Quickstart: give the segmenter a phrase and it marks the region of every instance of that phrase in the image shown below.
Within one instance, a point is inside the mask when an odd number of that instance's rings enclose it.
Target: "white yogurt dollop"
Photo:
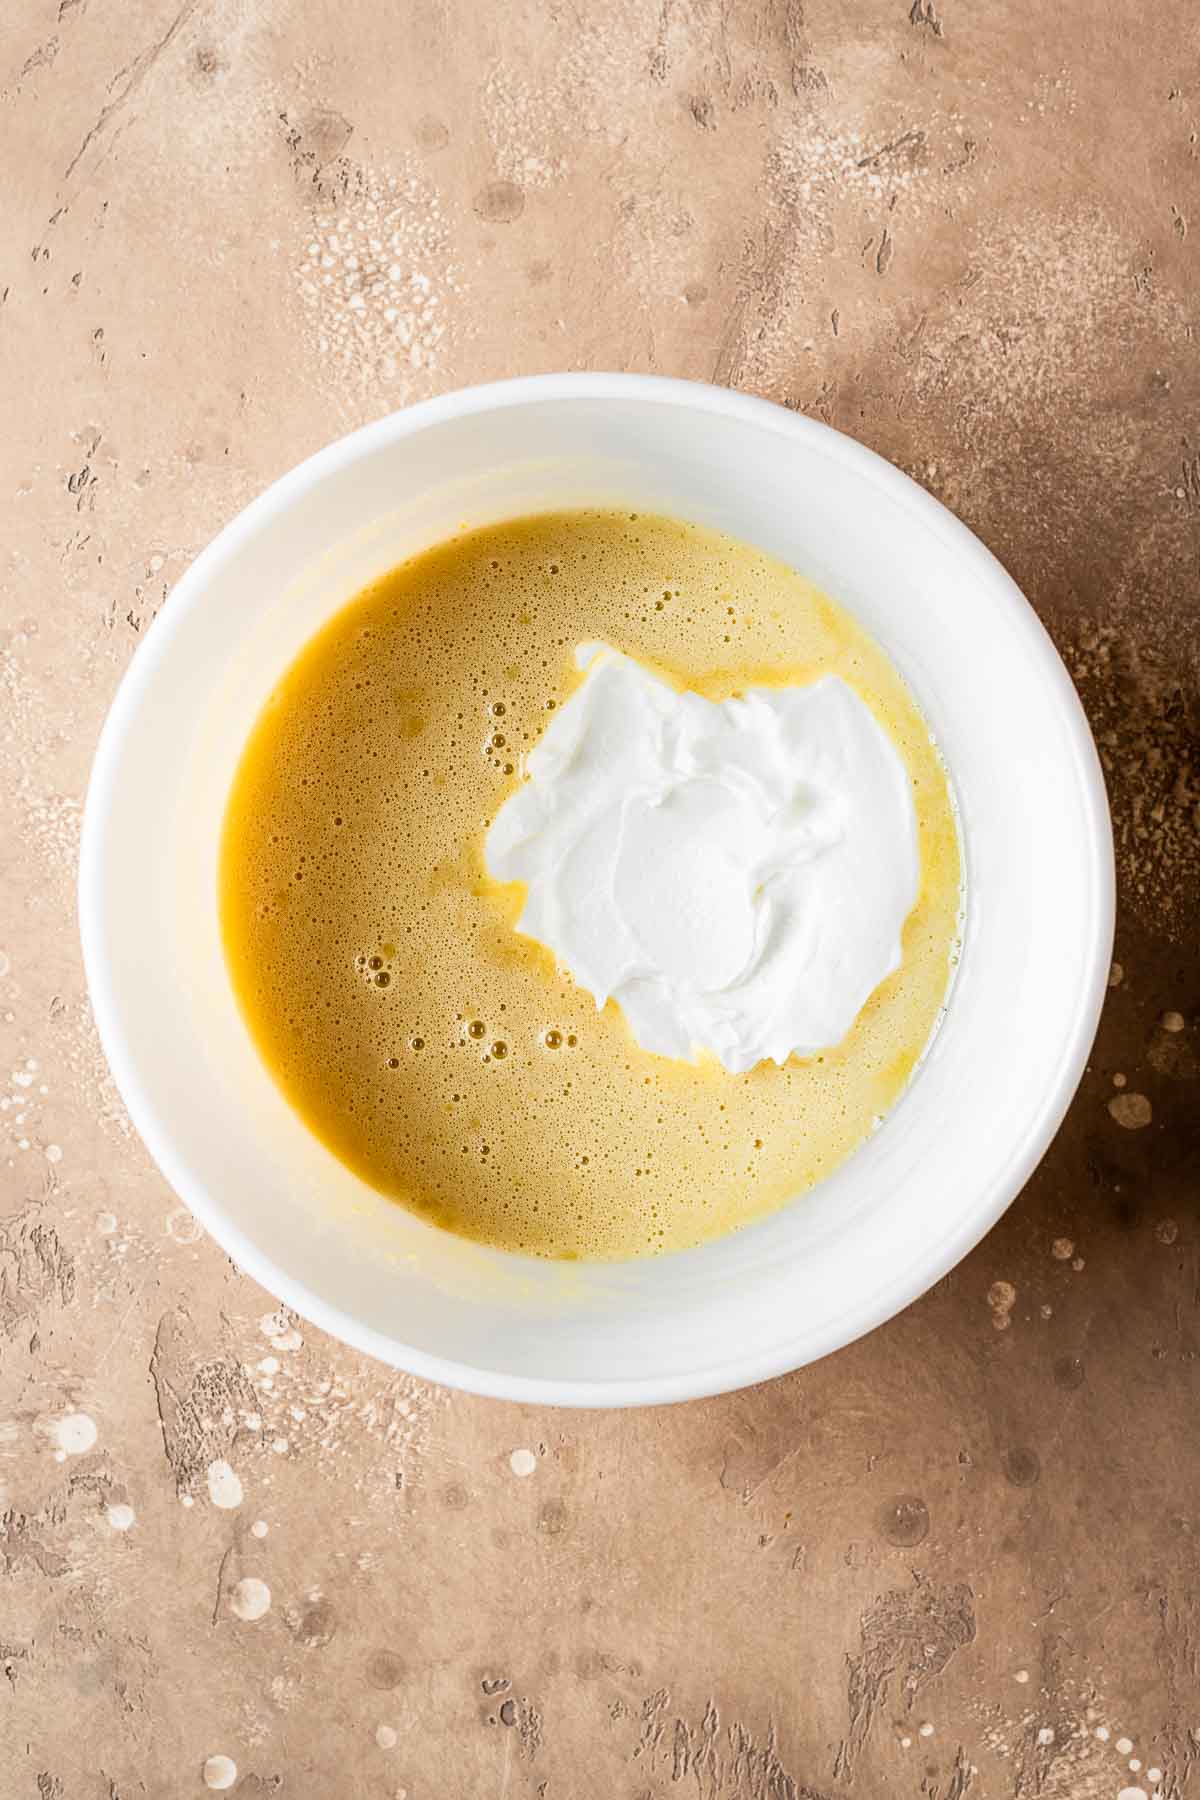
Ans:
[[[526,760],[526,780],[501,809],[486,838],[486,860],[494,879],[527,883],[527,899],[517,929],[547,946],[600,1007],[613,996],[643,1049],[687,1060],[710,1050],[731,1073],[839,1044],[872,992],[900,964],[902,925],[918,898],[919,868],[915,815],[907,770],[893,744],[864,701],[836,675],[789,688],[757,688],[719,704],[673,688],[634,660],[593,643],[575,653],[587,675]]]

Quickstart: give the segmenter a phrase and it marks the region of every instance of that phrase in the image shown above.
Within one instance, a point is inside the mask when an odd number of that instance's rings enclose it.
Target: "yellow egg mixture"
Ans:
[[[444,1228],[484,1243],[548,1257],[617,1259],[697,1245],[782,1206],[842,1163],[895,1102],[936,1026],[957,948],[962,863],[948,781],[924,720],[891,661],[847,613],[780,562],[719,534],[667,518],[601,511],[545,514],[463,534],[399,567],[355,598],[309,643],[270,698],[244,751],[229,803],[221,854],[220,905],[225,947],[237,996],[260,1053],[293,1106],[322,1141],[369,1184]],[[484,872],[483,837],[551,716],[579,681],[572,654],[586,640],[602,640],[715,701],[754,685],[806,681],[832,671],[852,685],[887,728],[912,777],[922,868],[920,898],[904,929],[902,967],[876,990],[844,1042],[819,1056],[730,1076],[711,1058],[693,1065],[642,1052],[613,1001],[601,1013],[544,949],[514,932],[522,890],[493,884]]]

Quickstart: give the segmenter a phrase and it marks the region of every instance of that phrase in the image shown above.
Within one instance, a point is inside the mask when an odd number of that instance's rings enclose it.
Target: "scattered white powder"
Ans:
[[[485,125],[493,146],[496,171],[503,178],[526,188],[542,187],[562,177],[566,166],[560,151],[565,138],[548,100],[548,91],[535,91],[525,76],[507,64],[496,65],[484,84],[481,97]],[[557,82],[561,94],[568,92]]]
[[[107,1519],[113,1530],[121,1532],[127,1531],[134,1525],[136,1516],[133,1507],[127,1504],[119,1503],[107,1507]]]
[[[364,386],[389,385],[395,402],[408,396],[418,375],[436,370],[438,348],[445,331],[445,299],[459,288],[458,271],[448,259],[449,235],[438,196],[410,157],[404,174],[382,177],[363,171],[358,186],[316,217],[296,274],[301,300],[310,319],[312,345],[318,357],[333,366],[341,380],[352,379]]]
[[[349,1358],[335,1380],[320,1361],[296,1354],[275,1358],[275,1374],[263,1375],[252,1355],[244,1357],[242,1369],[255,1388],[257,1429],[261,1429],[264,1448],[270,1449],[274,1440],[286,1445],[313,1470],[342,1479],[346,1454],[359,1452],[369,1441],[374,1448],[361,1478],[373,1504],[391,1504],[394,1497],[397,1462],[421,1454],[434,1412],[446,1404],[446,1390],[431,1388],[412,1377],[384,1370],[366,1358]]]

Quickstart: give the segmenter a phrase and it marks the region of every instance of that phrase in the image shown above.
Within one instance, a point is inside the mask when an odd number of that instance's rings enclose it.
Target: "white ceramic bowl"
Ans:
[[[457,392],[386,418],[315,455],[253,502],[193,564],[139,649],[105,724],[88,793],[80,875],[83,948],[98,1028],[129,1113],[168,1180],[231,1258],[301,1315],[363,1351],[429,1379],[511,1399],[589,1405],[661,1402],[732,1389],[815,1360],[889,1318],[954,1265],[1001,1215],[1044,1152],[1077,1086],[1097,1025],[1110,959],[1114,907],[1111,834],[1099,762],[1075,691],[1045,632],[1012,581],[973,535],[908,478],[850,439],[772,405],[711,387],[624,375],[553,375]],[[677,515],[725,530],[784,559],[853,610],[901,666],[943,747],[961,809],[969,892],[965,949],[947,1017],[916,1080],[878,1133],[814,1193],[742,1233],[692,1252],[623,1265],[556,1265],[468,1245],[423,1223],[366,1188],[310,1135],[274,1087],[238,1013],[218,938],[216,876],[219,828],[236,761],[267,692],[315,629],[371,577],[458,529],[548,508],[606,504]]]

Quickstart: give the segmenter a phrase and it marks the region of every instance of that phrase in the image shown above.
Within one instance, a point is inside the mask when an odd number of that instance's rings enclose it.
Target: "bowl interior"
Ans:
[[[312,1321],[401,1367],[487,1392],[574,1402],[667,1399],[738,1385],[824,1354],[896,1311],[954,1263],[1004,1208],[1047,1143],[1075,1086],[1095,1027],[1111,943],[1111,846],[1096,758],[1074,692],[1043,631],[1007,576],[968,532],[903,476],[826,427],[720,391],[622,377],[526,381],[449,397],[370,427],[295,471],[234,522],[184,578],[138,655],[107,725],[88,802],[81,886],[85,953],[101,1035],[136,1124],[179,1193],[240,1264]],[[215,901],[219,830],[232,774],[251,725],[274,682],[317,626],[371,577],[455,530],[547,508],[598,504],[666,512],[726,530],[787,560],[859,615],[907,676],[945,753],[960,805],[969,886],[966,944],[951,1006],[928,1059],[883,1128],[821,1187],[769,1219],[699,1251],[624,1265],[553,1265],[469,1246],[429,1227],[367,1189],[309,1135],[267,1076],[237,1010],[220,946]]]

